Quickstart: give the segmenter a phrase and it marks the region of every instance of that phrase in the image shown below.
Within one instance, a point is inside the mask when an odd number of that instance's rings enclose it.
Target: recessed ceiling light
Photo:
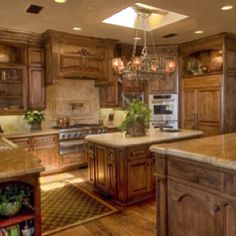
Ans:
[[[201,34],[205,31],[201,30],[197,30],[196,32],[195,30],[195,34]]]
[[[142,38],[138,36],[134,37],[134,40],[141,40]]]
[[[225,11],[226,10],[230,10],[234,7],[231,5],[224,5],[226,6],[222,6],[221,9],[221,10]]]
[[[80,27],[73,27],[73,30],[78,31],[82,30],[82,28]]]
[[[65,0],[53,0],[57,3],[65,3],[67,1]]]

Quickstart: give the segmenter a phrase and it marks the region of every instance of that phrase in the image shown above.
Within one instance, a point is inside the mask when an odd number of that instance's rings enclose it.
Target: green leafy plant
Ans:
[[[32,110],[34,111],[29,111],[24,115],[24,119],[27,120],[28,123],[31,124],[35,122],[40,122],[46,119],[45,118],[45,117],[43,112],[39,110]]]
[[[144,127],[148,125],[150,118],[151,111],[150,110],[147,104],[146,105],[143,101],[133,100],[131,103],[130,101],[127,108],[127,112],[128,112],[125,119],[122,123],[120,127],[122,131],[127,131],[135,125],[135,123],[139,122],[139,123],[143,124]]]

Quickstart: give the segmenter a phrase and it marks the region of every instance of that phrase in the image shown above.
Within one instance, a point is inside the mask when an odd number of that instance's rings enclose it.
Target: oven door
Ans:
[[[163,101],[153,101],[151,104],[151,108],[150,106],[152,116],[151,119],[152,120],[177,120],[177,105],[175,100],[171,100],[165,101],[161,100]]]
[[[85,143],[84,139],[81,139],[77,140],[72,140],[64,141],[60,141],[60,155],[72,154],[73,153],[85,152],[86,148],[86,141]]]

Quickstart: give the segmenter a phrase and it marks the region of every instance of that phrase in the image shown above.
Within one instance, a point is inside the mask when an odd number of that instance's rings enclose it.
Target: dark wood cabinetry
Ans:
[[[212,135],[221,133],[236,132],[236,126],[234,121],[236,117],[236,107],[233,103],[235,97],[236,91],[235,81],[236,75],[235,71],[236,67],[233,61],[236,56],[236,36],[229,34],[222,34],[182,44],[180,47],[182,76],[180,89],[181,93],[181,124],[182,128],[198,129],[204,131],[205,135]]]
[[[40,48],[30,47],[28,50],[28,70],[29,90],[29,108],[34,109],[42,109],[46,107],[46,99],[45,80],[45,72],[44,65],[45,61],[44,56],[44,49]]]
[[[157,60],[160,64],[164,66],[166,62],[170,61],[174,61],[176,66],[176,69],[174,73],[170,75],[165,78],[161,78],[149,81],[148,84],[148,92],[149,94],[170,93],[177,93],[178,91],[179,77],[178,62],[178,58],[179,52],[178,46],[157,46],[156,49],[157,56]]]
[[[42,235],[41,224],[41,213],[40,194],[39,179],[39,175],[40,174],[37,173],[33,174],[27,174],[20,176],[13,177],[7,178],[2,178],[0,181],[0,189],[2,186],[6,186],[13,183],[19,185],[28,187],[28,189],[31,189],[33,197],[32,200],[31,204],[34,206],[34,210],[25,209],[21,209],[20,213],[10,217],[4,218],[1,217],[0,222],[0,228],[5,228],[18,224],[26,224],[24,223],[28,221],[32,221],[35,229],[34,234],[36,236],[40,236]]]
[[[89,143],[89,148],[87,152],[89,167],[89,174],[90,180],[94,180],[94,186],[96,190],[105,195],[111,196],[116,201],[120,204],[125,205],[137,201],[152,197],[154,196],[154,191],[155,187],[154,182],[154,167],[153,158],[148,150],[148,146],[143,146],[136,148],[128,148],[124,150],[120,150],[101,145]],[[94,152],[88,151],[94,148]]]

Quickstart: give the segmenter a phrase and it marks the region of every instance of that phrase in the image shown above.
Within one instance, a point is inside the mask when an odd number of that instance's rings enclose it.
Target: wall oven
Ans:
[[[165,123],[165,127],[172,128],[178,128],[178,95],[176,94],[159,94],[157,95],[149,95],[149,107],[151,111],[151,117],[150,126],[156,128],[157,128]]]

